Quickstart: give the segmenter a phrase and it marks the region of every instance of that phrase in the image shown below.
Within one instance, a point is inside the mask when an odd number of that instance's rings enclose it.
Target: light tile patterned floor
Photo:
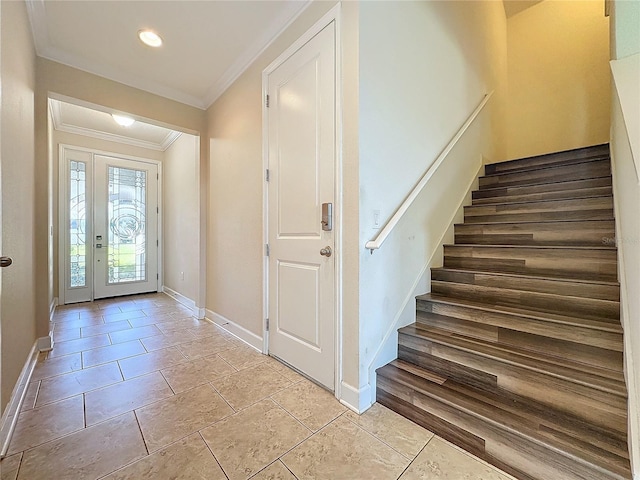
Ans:
[[[1,480],[182,479],[186,480],[305,479],[329,480],[372,479],[504,480],[511,478],[378,404],[361,416],[349,411],[330,394],[270,357],[263,356],[214,324],[190,318],[188,310],[165,295],[153,294],[58,308],[53,328],[56,343],[53,351],[39,357],[7,456],[1,463]]]

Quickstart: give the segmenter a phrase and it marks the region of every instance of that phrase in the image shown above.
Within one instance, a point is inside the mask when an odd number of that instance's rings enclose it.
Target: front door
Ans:
[[[65,147],[61,171],[62,187],[61,216],[61,283],[64,282],[64,304],[116,296],[157,291],[158,285],[158,168],[156,163],[129,160]]]
[[[268,129],[268,238],[270,251],[268,273],[269,353],[281,359],[330,389],[334,390],[335,368],[335,224],[330,217],[330,206],[335,207],[336,122],[335,73],[335,23],[332,22],[294,53],[265,75],[269,102],[266,112]],[[323,205],[326,216],[323,220]]]

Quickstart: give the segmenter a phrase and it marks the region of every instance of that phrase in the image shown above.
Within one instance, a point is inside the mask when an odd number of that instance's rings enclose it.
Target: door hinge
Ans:
[[[157,280],[159,280],[159,273],[157,273],[156,278],[157,276]]]
[[[265,179],[268,183],[270,179],[270,173],[269,169],[267,169],[266,168]]]
[[[159,245],[159,241],[157,238],[156,243],[157,248]]]
[[[270,98],[268,94],[267,93],[265,100],[265,104],[268,109],[270,106]]]
[[[269,318],[266,318],[266,330],[269,331]]]
[[[270,249],[269,244],[265,244],[265,254],[268,258],[270,255]]]
[[[157,173],[157,180],[159,180],[159,173]]]
[[[159,206],[157,206],[156,210],[157,208],[157,214],[159,214]]]

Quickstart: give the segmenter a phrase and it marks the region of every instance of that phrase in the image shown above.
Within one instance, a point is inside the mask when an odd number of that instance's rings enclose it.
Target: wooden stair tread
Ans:
[[[441,329],[433,328],[421,323],[415,323],[399,329],[399,333],[425,339],[431,342],[442,344],[477,355],[487,357],[522,368],[558,378],[622,397],[627,398],[626,387],[623,380],[611,378],[612,372],[608,370],[580,364],[567,359],[560,359],[556,362],[550,361],[551,357],[497,342],[490,342],[475,338],[464,337]]]
[[[498,202],[475,204],[467,206],[464,208],[481,207],[495,207],[516,208],[519,206],[526,206],[524,207],[539,205],[542,207],[547,206],[551,207],[555,204],[562,203],[576,203],[599,199],[610,199],[612,202],[613,196],[610,192],[605,194],[592,195],[574,198],[548,199],[539,199],[528,201],[524,200],[507,202]]]
[[[484,175],[479,177],[479,189],[510,186],[533,185],[537,185],[551,183],[555,183],[557,178],[561,178],[567,181],[571,181],[584,180],[611,175],[609,157],[600,157],[602,158],[590,159],[570,164],[559,164],[551,165],[529,170],[519,171],[507,171],[494,174]]]
[[[446,267],[434,267],[430,270],[443,271],[447,271],[465,273],[482,274],[487,275],[520,278],[531,278],[539,280],[548,280],[560,282],[592,284],[598,285],[617,286],[621,285],[616,281],[596,280],[581,278],[555,277],[533,274],[529,275],[507,272],[495,272],[476,269],[466,269]]]
[[[610,157],[610,149],[608,144],[601,144],[587,147],[582,147],[558,152],[554,152],[526,157],[508,160],[501,162],[487,164],[485,169],[504,171],[518,170],[520,168],[541,168],[542,166],[558,162],[577,160],[599,156]]]
[[[606,187],[589,188],[563,191],[558,191],[534,193],[489,196],[487,197],[477,197],[472,199],[472,205],[486,205],[512,203],[525,203],[537,201],[554,200],[573,200],[598,197],[611,195],[612,188],[608,186]]]
[[[544,312],[564,312],[575,309],[584,318],[606,321],[619,322],[619,300],[611,300],[572,295],[561,293],[546,292],[512,288],[505,286],[486,285],[447,280],[432,279],[432,292],[453,295],[447,292],[456,292],[464,298],[474,297],[481,294],[486,296],[487,302],[499,304],[512,305],[516,302],[520,302],[535,311],[540,310]]]
[[[486,226],[509,225],[536,224],[562,224],[589,223],[600,223],[613,222],[615,219],[601,219],[593,220],[571,219],[567,219],[563,220],[549,220],[527,221],[512,221],[492,222],[484,223],[480,222],[471,224],[465,223],[456,223],[455,226],[473,227],[486,225]],[[585,247],[589,249],[593,247]],[[514,245],[516,248],[518,245]]]
[[[615,251],[618,249],[614,246],[577,246],[555,245],[543,245],[539,246],[519,245],[487,245],[465,244],[446,244],[443,246],[452,247],[468,247],[491,248],[510,249],[508,248],[519,249],[544,250],[544,249],[563,250],[570,250],[587,251],[591,250],[602,251]],[[513,223],[512,221],[507,223]]]
[[[568,180],[558,179],[543,183],[523,184],[517,185],[489,186],[472,192],[472,198],[485,198],[493,196],[509,195],[511,191],[514,194],[539,193],[543,193],[578,190],[592,188],[607,187],[612,188],[612,175],[605,175],[587,179],[573,180]]]
[[[495,171],[496,172],[485,173],[484,177],[496,176],[510,174],[534,172],[553,168],[577,165],[579,164],[595,162],[609,159],[609,154],[599,154],[591,157],[568,159],[552,163],[545,164],[505,170]]]
[[[418,301],[422,301],[444,303],[466,307],[489,312],[493,312],[503,314],[510,314],[542,321],[572,325],[615,333],[623,333],[621,325],[610,322],[606,322],[575,317],[549,312],[537,311],[529,309],[508,306],[488,304],[464,299],[461,299],[430,293],[415,297]]]
[[[595,427],[569,413],[557,410],[531,399],[525,398],[499,388],[493,389],[481,389],[471,386],[461,384],[455,380],[443,378],[423,367],[417,366],[399,359],[395,359],[390,364],[403,371],[438,385],[445,385],[454,392],[459,392],[468,397],[479,399],[505,411],[530,419],[535,423],[549,427],[553,426],[571,436],[595,434],[599,444],[603,445],[608,450],[623,458],[629,459],[629,453],[626,447],[627,436],[623,433],[600,427]]]
[[[628,455],[623,447],[625,439],[611,432],[595,431],[569,415],[538,404],[532,401],[527,401],[502,392],[490,392],[477,389],[448,380],[441,384],[424,380],[405,368],[406,362],[397,360],[377,370],[378,376],[407,387],[421,394],[447,404],[455,409],[478,419],[494,428],[505,431],[568,457],[574,462],[588,464],[603,472],[602,478],[629,478],[630,470]],[[583,439],[596,437],[597,441],[584,443]],[[561,434],[554,434],[558,429],[562,429]],[[610,476],[612,470],[619,476]]]

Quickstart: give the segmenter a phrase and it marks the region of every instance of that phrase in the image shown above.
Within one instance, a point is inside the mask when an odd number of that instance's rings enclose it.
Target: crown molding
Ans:
[[[62,119],[60,104],[59,101],[49,101],[53,127],[55,130],[68,133],[85,136],[107,141],[158,151],[165,151],[181,136],[181,132],[170,130],[165,137],[160,143],[137,139],[131,137],[92,129],[80,126],[66,124]]]
[[[313,0],[305,0],[297,2],[293,2],[270,26],[268,30],[240,55],[232,65],[225,72],[209,89],[202,102],[209,108],[257,59],[311,4]]]

